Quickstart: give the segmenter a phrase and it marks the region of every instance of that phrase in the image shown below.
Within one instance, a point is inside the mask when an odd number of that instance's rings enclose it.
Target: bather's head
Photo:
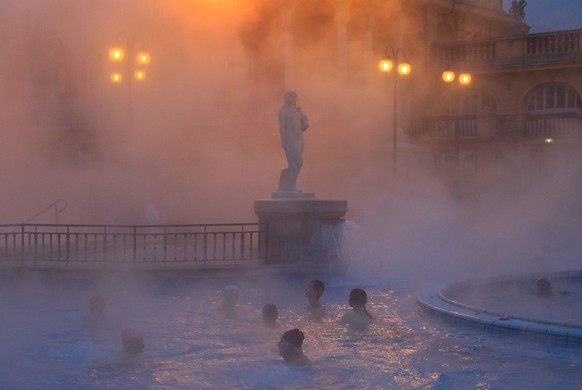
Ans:
[[[277,345],[279,350],[279,354],[285,361],[288,365],[297,366],[301,366],[308,365],[312,363],[308,357],[304,354],[302,349],[304,338],[304,334],[298,329],[293,329],[284,333]]]
[[[295,328],[286,332],[282,335],[280,340],[277,345],[279,349],[279,353],[285,360],[296,353],[302,349],[304,338],[304,333],[299,330],[300,329]]]
[[[305,296],[311,304],[313,306],[319,305],[319,300],[322,296],[324,292],[325,288],[324,284],[321,280],[315,279],[309,282],[305,290]]]
[[[354,308],[363,308],[367,302],[367,296],[366,292],[362,289],[352,289],[349,295],[349,305]]]
[[[275,304],[271,303],[265,304],[262,310],[262,317],[264,322],[272,324],[275,323],[278,317],[278,310]]]
[[[141,334],[133,328],[125,328],[121,333],[121,337],[123,352],[129,356],[135,357],[140,356],[143,352],[144,346],[143,335]]]
[[[227,285],[223,290],[224,303],[228,306],[234,306],[238,303],[239,299],[239,288],[235,285]]]
[[[540,296],[544,296],[551,295],[552,291],[552,288],[551,283],[548,278],[543,277],[543,278],[538,279],[536,283],[537,289],[537,294]]]

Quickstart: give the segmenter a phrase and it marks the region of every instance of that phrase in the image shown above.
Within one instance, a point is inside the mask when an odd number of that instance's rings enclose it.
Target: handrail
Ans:
[[[27,224],[29,223],[52,208],[54,208],[55,212],[55,224],[58,224],[58,217],[60,213],[64,211],[67,207],[67,202],[63,199],[59,199],[40,211],[32,217],[27,220],[22,224]],[[60,208],[59,205],[63,205]]]
[[[262,262],[266,257],[267,228],[265,223],[227,223],[223,224],[159,225],[102,225],[66,224],[0,224],[0,265],[41,266],[86,266],[91,264],[103,266],[127,264],[134,266],[148,266],[157,265],[165,267],[170,264],[195,267],[249,266]]]

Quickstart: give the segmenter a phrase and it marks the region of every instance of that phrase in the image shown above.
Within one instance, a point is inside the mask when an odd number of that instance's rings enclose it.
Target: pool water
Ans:
[[[96,388],[153,389],[294,389],[298,388],[339,389],[469,389],[513,389],[517,388],[558,389],[578,388],[582,380],[582,355],[579,348],[547,344],[455,324],[419,311],[415,301],[416,291],[404,280],[388,280],[375,285],[334,277],[324,278],[326,289],[323,299],[329,316],[321,322],[312,322],[306,314],[303,292],[310,276],[256,278],[217,277],[207,280],[184,278],[138,278],[125,276],[99,278],[23,277],[2,280],[0,287],[0,346],[0,389],[87,389]],[[305,332],[304,352],[315,364],[307,367],[287,367],[278,355],[276,345],[282,332],[295,327]],[[353,329],[338,320],[348,310],[347,295],[356,286],[368,291],[368,308],[376,319],[367,329]],[[141,359],[129,362],[118,359],[121,346],[119,334],[124,327],[134,327],[144,334],[145,351]],[[241,288],[237,319],[227,318],[219,309],[222,287],[234,283]],[[95,293],[103,294],[106,301],[106,318],[97,324],[88,323],[88,299]],[[278,328],[264,327],[261,318],[261,307],[270,302],[277,304],[280,316]]]
[[[503,314],[525,319],[531,319],[575,326],[582,327],[582,278],[578,277],[551,277],[552,291],[547,295],[537,295],[535,278],[519,280],[509,280],[497,282],[493,281],[489,283],[477,282],[466,287],[454,289],[447,293],[447,297],[463,304],[495,313]]]

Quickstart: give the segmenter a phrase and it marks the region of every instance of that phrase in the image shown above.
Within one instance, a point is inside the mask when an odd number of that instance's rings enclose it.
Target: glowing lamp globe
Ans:
[[[379,62],[379,70],[382,72],[390,72],[393,68],[393,62],[389,59],[384,59]]]
[[[139,81],[147,79],[146,78],[146,72],[143,70],[136,70],[133,75],[135,80],[139,80]]]
[[[151,59],[151,57],[149,53],[147,52],[139,52],[136,57],[136,61],[140,64],[145,65],[150,63]]]
[[[401,75],[405,76],[411,73],[411,69],[412,71],[410,64],[403,62],[398,65],[398,73]]]
[[[463,85],[467,85],[471,83],[472,79],[471,75],[468,73],[461,73],[459,76],[459,83]]]
[[[111,74],[110,77],[112,83],[121,83],[123,80],[123,76],[122,74],[118,72],[115,72]]]
[[[454,81],[455,79],[455,73],[451,70],[447,70],[442,73],[442,80],[447,83],[450,83]]]
[[[109,50],[109,56],[112,61],[119,61],[123,60],[124,56],[124,50],[118,47],[116,47]]]

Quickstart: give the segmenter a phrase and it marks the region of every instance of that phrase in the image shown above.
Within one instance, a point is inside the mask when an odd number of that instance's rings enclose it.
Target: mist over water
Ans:
[[[298,91],[298,102],[310,120],[299,187],[322,198],[348,199],[352,219],[361,226],[369,241],[369,256],[362,257],[359,272],[407,276],[413,279],[453,279],[460,275],[476,275],[579,267],[580,177],[578,152],[550,155],[546,171],[509,158],[479,169],[478,175],[444,180],[401,153],[400,173],[394,178],[390,163],[391,83],[376,73],[376,60],[354,55],[349,65],[356,69],[345,86],[338,86],[332,12],[326,5],[310,6],[295,15],[301,26],[295,30],[294,84],[283,85],[283,19],[267,2],[205,1],[53,1],[3,1],[1,31],[12,38],[0,42],[3,57],[0,102],[0,177],[2,181],[0,223],[22,223],[55,200],[66,199],[68,207],[59,220],[63,223],[146,223],[143,206],[153,202],[166,223],[254,222],[253,199],[266,198],[276,189],[279,172],[286,164],[280,145],[276,115],[287,87]],[[146,81],[133,84],[131,102],[127,97],[127,84],[114,85],[108,80],[112,66],[106,54],[112,45],[129,43],[152,52]],[[87,129],[56,132],[53,113],[84,112],[87,116]],[[403,107],[427,86],[429,76],[419,71],[400,85]],[[384,21],[396,18],[389,4],[379,12]],[[350,41],[350,53],[358,53],[359,41]],[[350,25],[355,37],[361,30],[356,19]],[[380,49],[393,42],[388,38],[374,43]],[[402,39],[413,47],[414,33]],[[49,214],[34,222],[54,222]],[[131,104],[132,126],[127,118]],[[248,56],[260,59],[250,64]],[[359,16],[356,2],[352,13]]]

